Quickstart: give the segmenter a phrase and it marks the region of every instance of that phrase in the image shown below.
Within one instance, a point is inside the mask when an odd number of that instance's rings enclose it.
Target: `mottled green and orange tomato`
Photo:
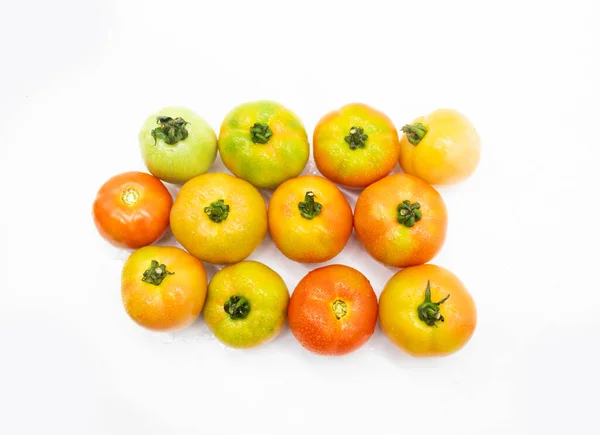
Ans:
[[[457,183],[471,176],[475,170],[480,159],[481,141],[477,131],[466,117],[457,111],[449,109],[438,109],[426,116],[415,119],[412,124],[406,125],[401,129],[404,133],[401,139],[401,150],[399,162],[404,172],[418,177],[431,184],[446,185]]]
[[[212,263],[235,263],[246,258],[260,245],[266,235],[267,229],[267,210],[266,205],[259,191],[246,181],[224,173],[208,173],[197,177],[184,184],[178,193],[170,213],[170,221],[173,234],[186,250],[199,259]]]
[[[202,262],[186,252],[176,247],[147,246],[137,250],[127,259],[122,271],[122,281],[121,288],[123,305],[128,315],[140,326],[157,331],[169,331],[181,329],[192,323],[197,317],[201,311],[205,301],[207,290],[207,278]]]
[[[289,295],[287,287],[279,274],[264,264],[253,261],[244,261],[239,263],[225,267],[216,273],[209,284],[207,299],[204,312],[204,318],[209,328],[222,343],[235,348],[251,348],[270,341],[278,335],[285,324]]]
[[[319,176],[300,176],[286,181],[277,188],[271,198],[268,210],[269,226],[271,235],[276,245],[285,256],[295,261],[306,263],[323,262],[331,259],[340,253],[346,244],[351,234],[353,226],[353,219],[351,207],[342,193],[333,182]]]
[[[418,266],[406,268],[396,274],[388,281],[381,294],[379,302],[379,319],[382,330],[392,342],[411,355],[420,357],[437,356],[446,356],[461,349],[472,337],[477,323],[477,315],[474,301],[462,282],[451,272],[439,266],[426,264]]]
[[[313,140],[314,159],[319,170],[324,176],[337,183],[354,187],[365,187],[389,174],[397,163],[400,153],[400,145],[397,131],[392,121],[383,113],[367,105],[355,103],[347,105],[324,116],[318,123],[314,131]]]
[[[431,186],[418,178],[405,174],[395,174],[387,177],[367,187],[360,195],[355,206],[354,225],[357,237],[369,254],[379,261],[389,266],[402,267],[417,265],[428,262],[439,252],[446,238],[447,220],[447,210],[441,195]]]
[[[279,103],[268,101],[258,101],[241,104],[228,113],[222,123],[218,140],[218,146],[221,157],[225,165],[232,173],[259,188],[275,188],[285,180],[298,176],[304,168],[309,158],[310,149],[307,134],[301,120],[291,111]]]

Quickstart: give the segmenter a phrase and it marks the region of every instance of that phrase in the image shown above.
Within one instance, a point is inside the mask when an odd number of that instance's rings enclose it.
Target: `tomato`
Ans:
[[[222,343],[235,348],[250,348],[266,343],[277,336],[285,324],[287,308],[289,300],[289,293],[284,281],[275,271],[261,263],[253,261],[244,261],[233,265],[227,266],[216,273],[209,284],[208,295],[204,312],[204,318],[209,328]]]
[[[349,104],[324,116],[318,123],[314,131],[313,139],[314,159],[319,170],[324,176],[337,183],[354,187],[365,187],[389,174],[398,161],[400,150],[400,145],[396,128],[391,120],[384,113],[364,104]]]
[[[93,215],[95,224],[102,237],[117,247],[135,249],[154,243],[163,236],[169,224],[169,216],[172,204],[172,198],[168,190],[157,178],[145,173],[132,171],[117,175],[109,179],[99,190],[93,205]]]
[[[463,284],[456,276],[446,269],[429,264],[406,268],[397,273],[388,281],[381,294],[379,304],[379,317],[381,328],[389,339],[400,348],[412,355],[422,357],[448,355],[461,349],[471,338],[475,330],[477,319],[475,303]]]
[[[364,275],[355,269],[342,265],[330,265],[311,271],[299,282],[292,295],[288,309],[289,322],[292,333],[303,347],[312,352],[324,355],[341,355],[349,353],[361,347],[372,335],[376,325],[378,305],[376,295],[370,283]]]
[[[276,245],[285,256],[295,261],[309,263],[327,261],[339,254],[347,243],[353,228],[353,220],[351,208],[344,196],[337,186],[325,178],[317,176],[303,176],[286,181],[277,188],[270,199],[268,210],[269,226],[271,235]]]
[[[224,173],[209,173],[197,177],[184,184],[178,193],[171,212],[171,228],[176,239],[193,255],[202,260],[212,263],[234,263],[242,260],[251,254],[265,238],[267,230],[267,209],[261,194],[248,182]]]
[[[184,328],[193,322],[201,311],[206,297],[207,285],[207,279],[204,267],[200,261],[179,248],[171,247],[147,246],[136,251],[127,259],[122,272],[122,283],[121,288],[123,305],[128,315],[140,326],[157,331],[170,331]]]
[[[432,259],[442,247],[446,238],[447,220],[447,210],[441,195],[431,186],[418,178],[405,174],[395,174],[387,177],[367,187],[359,196],[356,203],[354,215],[354,225],[357,237],[369,254],[379,261],[389,266],[404,267],[425,263]]]
[[[404,172],[418,177],[431,184],[446,185],[457,183],[471,176],[475,170],[480,159],[481,145],[480,137],[474,127],[466,117],[457,111],[448,109],[439,109],[424,117],[417,118],[413,123],[402,128],[404,134],[401,139],[401,150],[399,162]]]
[[[218,143],[219,151],[224,164],[232,173],[259,188],[274,188],[284,181],[300,174],[308,161],[310,150],[307,134],[301,121],[295,114],[281,104],[270,101],[256,101],[239,105],[227,114],[221,125]]]
[[[139,141],[143,159],[150,173],[167,182],[180,184],[208,171],[216,157],[217,147],[217,140],[215,132],[207,122],[189,109],[182,107],[166,107],[147,118],[139,133]]]

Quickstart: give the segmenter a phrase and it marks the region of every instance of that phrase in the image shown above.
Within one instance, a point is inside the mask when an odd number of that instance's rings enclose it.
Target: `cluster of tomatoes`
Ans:
[[[401,127],[401,136],[388,116],[365,104],[350,104],[323,117],[313,131],[313,155],[321,176],[300,176],[310,156],[310,142],[300,119],[286,107],[272,101],[257,101],[236,106],[224,119],[218,137],[207,122],[188,109],[170,106],[149,117],[140,130],[139,139],[143,159],[150,173],[130,172],[113,177],[100,188],[92,210],[99,233],[114,245],[134,250],[127,260],[122,271],[122,299],[126,312],[137,324],[155,331],[171,331],[189,326],[202,311],[209,329],[227,346],[242,348],[257,346],[276,337],[287,320],[295,337],[307,350],[324,355],[343,355],[359,348],[373,335],[378,317],[382,329],[392,342],[414,356],[448,355],[467,344],[476,327],[476,304],[459,279],[446,269],[427,263],[439,252],[446,238],[447,213],[443,198],[430,184],[452,184],[470,177],[479,162],[480,138],[471,123],[460,113],[445,108]],[[319,263],[331,260],[343,250],[353,230],[369,255],[386,265],[402,269],[389,280],[378,299],[368,279],[358,270],[340,264],[315,268],[299,282],[291,296],[280,274],[260,262],[244,260],[261,244],[268,230],[280,251],[291,260],[303,263]],[[354,212],[336,183],[361,189]],[[169,225],[175,238],[185,249],[152,245],[164,235]],[[227,168],[234,174],[207,173],[218,152]],[[228,265],[217,272],[208,284],[203,262]],[[174,200],[161,180],[182,185]],[[258,188],[275,189],[267,206]],[[405,173],[389,175],[398,161]]]

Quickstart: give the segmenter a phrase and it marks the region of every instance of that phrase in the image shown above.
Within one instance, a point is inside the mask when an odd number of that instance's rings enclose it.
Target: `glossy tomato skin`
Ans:
[[[406,352],[417,357],[446,356],[458,351],[471,339],[477,325],[477,313],[474,301],[462,282],[452,273],[446,269],[432,264],[427,264],[404,269],[395,274],[388,282],[381,293],[379,304],[379,319],[382,330],[392,342]],[[430,285],[432,302],[439,302],[450,294],[449,298],[439,305],[439,311],[444,320],[436,322],[432,327],[419,319],[418,306],[423,303],[428,281]]]
[[[264,264],[253,261],[243,261],[232,265],[227,266],[216,273],[210,282],[204,313],[204,318],[208,326],[219,340],[228,346],[236,348],[252,348],[263,344],[275,338],[281,331],[286,321],[286,315],[289,298],[287,286],[279,274]],[[249,311],[244,318],[234,318],[224,310],[225,304],[233,297],[243,297],[248,301]]]
[[[140,130],[138,138],[142,157],[150,173],[169,183],[182,184],[194,177],[207,172],[216,158],[217,148],[217,138],[215,132],[207,121],[188,108],[176,106],[169,106],[162,109],[147,118]],[[185,127],[188,135],[185,139],[173,144],[167,143],[160,138],[156,139],[152,136],[152,131],[158,127],[157,117],[166,116],[173,118],[181,118],[188,123]]]
[[[93,205],[93,215],[95,224],[100,234],[113,245],[121,248],[136,249],[154,243],[162,237],[169,225],[169,216],[173,201],[169,192],[159,179],[146,173],[132,171],[117,175],[109,179],[99,190]]]
[[[224,173],[208,173],[195,178],[183,185],[177,196],[171,211],[171,228],[175,237],[191,254],[204,261],[219,264],[227,264],[239,262],[249,256],[263,241],[268,229],[266,204],[259,191],[246,181]],[[213,221],[206,209],[222,200],[224,207],[228,207],[227,216],[220,222]]]
[[[287,181],[280,185],[273,194],[269,203],[268,212],[270,233],[276,245],[285,256],[295,261],[306,263],[311,263],[328,261],[340,253],[346,244],[352,232],[353,226],[352,209],[342,193],[331,181],[319,176],[301,176]],[[311,192],[320,212],[310,219],[303,217],[298,204],[306,201],[306,194]]]
[[[358,350],[372,335],[376,325],[378,308],[377,297],[368,279],[356,269],[342,265],[330,265],[311,271],[299,282],[292,295],[288,309],[288,320],[293,334],[301,345],[311,352],[323,355],[342,355]],[[335,309],[339,307],[340,301],[345,305],[337,317]]]
[[[172,247],[148,246],[133,252],[126,262],[123,269],[121,289],[123,305],[127,313],[138,325],[154,331],[170,331],[182,329],[189,325],[197,318],[203,307],[207,291],[207,279],[205,269],[201,261],[179,248]],[[153,259],[160,265],[165,265],[168,272],[162,281],[157,285],[143,281],[144,272],[151,268]]]
[[[271,101],[254,101],[241,104],[230,111],[226,116],[221,125],[218,141],[219,152],[225,165],[232,173],[259,188],[275,188],[285,180],[298,176],[304,168],[309,158],[310,148],[306,131],[298,116],[281,104]],[[257,122],[269,127],[271,135],[265,143],[255,143],[252,139],[251,129]]]
[[[326,115],[318,122],[313,135],[313,148],[315,162],[320,172],[326,177],[336,183],[354,187],[365,187],[389,174],[397,163],[400,153],[400,145],[397,130],[390,118],[383,113],[365,104],[353,103],[331,112]],[[364,146],[352,149],[345,139],[353,127],[360,127],[368,137]]]
[[[384,264],[394,267],[405,267],[422,264],[431,260],[441,249],[445,241],[447,228],[447,210],[441,195],[431,186],[418,178],[405,174],[393,174],[367,187],[360,195],[355,206],[354,225],[357,237],[370,255]],[[398,222],[398,205],[406,200],[420,204],[421,219],[410,228]]]
[[[481,147],[481,140],[473,125],[463,114],[451,109],[438,109],[423,117],[414,120],[413,124],[422,123],[428,131],[416,146],[410,142],[406,134],[401,137],[401,150],[399,162],[404,172],[417,177],[431,184],[438,185],[448,185],[460,182],[471,176],[475,171],[480,159]]]

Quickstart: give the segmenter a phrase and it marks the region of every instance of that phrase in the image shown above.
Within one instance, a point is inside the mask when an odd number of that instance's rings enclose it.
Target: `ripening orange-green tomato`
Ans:
[[[383,113],[365,104],[353,103],[331,112],[326,115],[318,122],[313,135],[313,148],[315,162],[319,170],[324,176],[337,183],[353,187],[365,187],[389,174],[397,163],[400,153],[400,145],[397,130],[390,118]]]
[[[440,185],[448,185],[457,183],[464,180],[473,174],[480,160],[481,142],[479,135],[469,120],[463,114],[451,109],[438,109],[426,116],[415,119],[412,124],[406,125],[402,128],[401,149],[399,162],[404,172],[418,177],[431,184]]]
[[[186,250],[201,260],[216,264],[235,263],[246,258],[261,244],[267,233],[267,210],[266,205],[259,191],[246,181],[224,173],[207,173],[194,178],[183,185],[178,194],[171,210],[170,221],[173,234]]]
[[[140,326],[156,331],[169,331],[181,329],[191,324],[197,317],[201,311],[204,304],[207,292],[207,276],[202,262],[180,248],[174,247],[148,246],[134,251],[127,260],[123,268],[121,285],[122,301],[127,314]]]
[[[384,178],[364,189],[357,200],[354,213],[354,226],[357,237],[369,254],[379,261],[389,266],[398,267],[406,267],[422,264],[431,260],[443,246],[446,237],[447,221],[447,210],[441,195],[427,183],[415,177],[405,174],[395,174]]]
[[[461,281],[452,273],[446,269],[435,265],[427,264],[404,269],[393,276],[384,287],[379,300],[379,319],[382,330],[391,341],[406,352],[416,357],[446,356],[459,350],[470,340],[476,327],[477,319],[476,307],[473,299]]]
[[[241,104],[228,113],[222,123],[218,140],[218,146],[221,157],[225,165],[232,173],[259,188],[275,188],[285,180],[298,176],[304,168],[309,158],[310,150],[307,133],[300,119],[291,111],[279,103],[268,101],[257,101]]]
[[[331,259],[340,253],[346,244],[351,234],[353,226],[353,217],[351,207],[342,193],[333,182],[319,176],[303,176],[287,180],[276,189],[271,198],[268,209],[269,226],[271,235],[276,245],[285,256],[295,261],[306,263],[323,262]]]

